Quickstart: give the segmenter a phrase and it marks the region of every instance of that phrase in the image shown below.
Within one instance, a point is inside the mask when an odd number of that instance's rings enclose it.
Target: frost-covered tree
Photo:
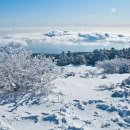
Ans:
[[[62,52],[62,53],[59,57],[58,63],[56,63],[60,66],[63,66],[71,64],[70,63],[70,59],[65,52]]]
[[[113,48],[112,47],[109,53],[109,59],[114,59],[117,54],[118,56],[117,51],[117,50]]]
[[[86,64],[86,60],[84,55],[78,55],[74,57],[73,64],[76,65],[81,65]]]
[[[111,59],[113,60],[109,60],[101,61],[97,62],[96,66],[100,69],[103,69],[104,71],[104,73],[112,74],[115,73],[129,73],[130,71],[130,61],[126,59]]]
[[[118,73],[122,74],[125,73],[129,73],[130,71],[130,62],[129,64],[125,63],[123,63],[119,65],[119,68]]]
[[[42,92],[43,95],[48,95],[51,89],[51,84],[50,86],[51,81],[55,79],[57,76],[59,72],[59,71],[52,58],[47,58],[44,56],[38,56],[32,57],[32,54],[26,49],[21,45],[17,44],[18,45],[10,45],[5,47],[1,47],[0,50],[0,91],[3,92],[12,92],[16,91],[27,92],[33,92],[38,91]]]
[[[97,61],[101,61],[108,60],[109,59],[107,54],[103,51],[101,50],[96,49],[93,51],[92,62],[94,65]]]

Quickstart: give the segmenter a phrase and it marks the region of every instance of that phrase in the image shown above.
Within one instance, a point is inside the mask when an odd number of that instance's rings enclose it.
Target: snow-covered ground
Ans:
[[[44,99],[42,103],[40,102],[34,102],[27,105],[23,104],[17,107],[13,103],[2,105],[0,105],[0,130],[95,130],[130,130],[130,104],[129,97],[115,97],[111,95],[115,90],[120,88],[114,88],[116,85],[121,83],[122,81],[130,76],[130,74],[115,74],[103,76],[99,74],[101,72],[94,67],[88,66],[67,66],[63,68],[63,74],[57,79],[53,83],[55,87],[54,89],[55,93]]]

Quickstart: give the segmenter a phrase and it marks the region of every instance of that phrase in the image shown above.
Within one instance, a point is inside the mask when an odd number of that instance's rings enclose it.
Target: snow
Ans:
[[[0,129],[3,130],[94,130],[92,129],[101,130],[130,130],[130,113],[129,96],[127,99],[118,97],[119,98],[115,98],[111,96],[114,89],[114,86],[111,87],[111,89],[107,89],[107,86],[118,84],[122,82],[122,81],[130,76],[130,74],[116,74],[108,75],[103,80],[99,70],[94,67],[88,66],[74,66],[70,65],[63,67],[63,74],[57,79],[53,83],[55,87],[55,92],[48,97],[42,100],[42,102],[38,104],[34,102],[27,104],[22,104],[18,107],[15,108],[15,105],[12,103],[0,105]],[[82,77],[84,74],[93,71],[97,73],[94,76],[90,75],[87,77]],[[71,75],[67,77],[65,75],[71,72],[75,73],[75,75]]]

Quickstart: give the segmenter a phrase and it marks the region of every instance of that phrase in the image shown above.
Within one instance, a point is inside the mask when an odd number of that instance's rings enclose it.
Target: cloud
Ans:
[[[0,46],[6,45],[11,43],[15,44],[16,43],[20,43],[24,45],[25,46],[33,47],[34,49],[39,48],[36,50],[40,50],[46,52],[53,52],[51,51],[55,49],[55,53],[59,50],[63,50],[67,47],[66,51],[71,49],[70,48],[74,48],[77,46],[77,51],[81,51],[80,48],[85,51],[85,49],[92,47],[98,48],[98,46],[102,47],[102,48],[118,46],[121,47],[121,48],[130,46],[130,34],[115,33],[93,32],[77,31],[69,31],[63,30],[65,31],[50,31],[46,33],[20,33],[6,34],[0,35]],[[74,50],[72,49],[70,50]]]
[[[113,8],[110,9],[112,10],[110,10],[112,14],[114,14],[118,11],[117,10],[114,6]]]

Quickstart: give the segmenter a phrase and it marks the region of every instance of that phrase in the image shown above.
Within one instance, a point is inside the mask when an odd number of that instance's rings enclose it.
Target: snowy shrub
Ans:
[[[84,55],[78,55],[74,57],[73,64],[76,65],[81,65],[86,64],[86,60]]]
[[[128,73],[130,71],[130,67],[129,63],[130,65],[129,61],[128,63],[123,63],[119,65],[119,70],[117,71],[121,74],[124,73]]]
[[[67,55],[67,53],[66,55],[63,51],[61,55],[62,56],[60,56],[58,61],[57,64],[57,65],[61,66],[65,66],[70,64],[70,59]]]
[[[75,75],[75,73],[73,72],[69,72],[63,77],[67,78],[70,77],[74,77]]]
[[[100,73],[96,68],[92,69],[88,69],[87,72],[89,76],[93,78],[98,76]]]
[[[111,104],[110,105],[106,104],[98,104],[97,103],[96,108],[110,112],[114,112],[117,111],[117,108]]]
[[[130,77],[129,77],[123,81],[122,80],[122,84],[120,85],[127,87],[125,86],[129,86],[130,84]]]
[[[97,61],[101,61],[108,60],[109,59],[107,54],[97,49],[96,48],[93,52],[93,58],[92,56],[93,63],[94,65]]]
[[[110,91],[116,88],[117,87],[113,84],[108,85],[104,84],[102,85],[100,85],[99,88],[100,91],[109,90]]]
[[[118,97],[123,98],[125,95],[126,97],[126,95],[125,91],[120,91],[122,90],[119,91],[115,90],[112,94],[111,96],[116,98],[120,98]]]
[[[108,78],[107,77],[104,73],[101,78],[102,79]]]
[[[105,123],[101,125],[101,128],[107,128],[111,126],[111,124],[109,123]]]
[[[96,66],[98,67],[96,68],[103,69],[104,73],[111,74],[118,73],[122,74],[123,73],[129,73],[130,71],[130,61],[126,59],[111,59],[113,60],[109,60],[101,61],[97,62]]]
[[[79,76],[82,78],[88,78],[89,77],[89,73],[85,73]]]
[[[51,90],[51,84],[50,86],[51,81],[55,79],[57,77],[58,73],[59,72],[57,67],[53,61],[53,59],[51,58],[47,58],[44,56],[38,56],[32,57],[32,54],[26,49],[22,46],[18,44],[19,45],[10,45],[5,47],[1,47],[0,50],[0,88],[1,92],[12,92],[16,91],[25,92],[35,92],[39,90],[41,91],[43,95],[48,95],[50,90]]]

